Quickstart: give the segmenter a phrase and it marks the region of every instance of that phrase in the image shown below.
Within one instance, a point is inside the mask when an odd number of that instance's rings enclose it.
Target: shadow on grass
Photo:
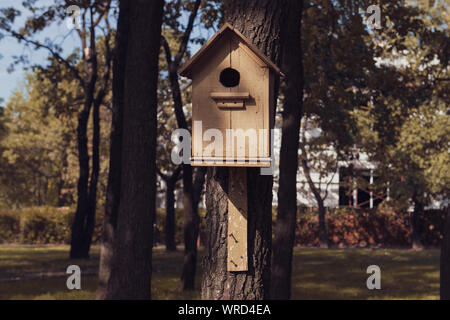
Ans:
[[[292,299],[439,299],[439,250],[434,249],[418,251],[391,249],[315,249],[295,248],[292,282]],[[0,299],[94,299],[97,286],[97,277],[95,273],[98,266],[99,248],[94,246],[91,260],[68,260],[68,246],[42,247],[8,246],[0,246]],[[155,249],[153,259],[152,293],[153,299],[200,299],[199,289],[193,292],[181,293],[179,278],[182,269],[183,251],[168,253],[160,249]],[[69,291],[66,287],[66,279],[65,270],[69,264],[78,264],[82,271],[82,290]],[[381,267],[381,290],[367,290],[366,281],[369,275],[365,271],[372,263]],[[7,277],[23,277],[24,275],[36,277],[26,280],[5,281]],[[200,288],[201,269],[199,270],[196,287]],[[62,276],[47,278],[52,273]]]

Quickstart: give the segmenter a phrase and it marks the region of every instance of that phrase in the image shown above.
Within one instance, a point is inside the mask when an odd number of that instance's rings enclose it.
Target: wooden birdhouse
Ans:
[[[192,149],[191,166],[214,166],[271,167],[271,158],[270,137],[274,116],[274,88],[275,78],[282,73],[277,66],[266,57],[247,39],[230,25],[226,23],[198,52],[195,56],[184,65],[180,71],[181,75],[192,79]]]

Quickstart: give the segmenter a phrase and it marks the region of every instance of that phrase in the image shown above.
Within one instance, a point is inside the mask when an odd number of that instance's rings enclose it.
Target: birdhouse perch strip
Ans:
[[[227,249],[227,268],[229,272],[248,271],[247,227],[247,172],[246,168],[230,168],[229,169],[228,200],[228,226]]]
[[[211,95],[211,98],[220,100],[225,99],[238,99],[245,100],[250,98],[250,94],[247,92],[211,92],[210,97]]]

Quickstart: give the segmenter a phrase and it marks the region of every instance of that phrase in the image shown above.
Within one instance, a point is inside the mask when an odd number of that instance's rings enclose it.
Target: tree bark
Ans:
[[[206,223],[207,240],[203,264],[202,299],[239,299],[244,300],[265,299],[269,298],[270,278],[272,223],[272,194],[273,176],[261,175],[259,168],[247,168],[248,232],[248,272],[227,272],[227,231],[228,189],[228,168],[224,167],[208,168],[206,195],[207,208]],[[281,62],[281,58],[283,39],[282,25],[285,21],[286,1],[229,0],[225,3],[225,19],[261,50],[264,54],[279,66]],[[277,93],[273,100],[276,106]],[[278,92],[278,79],[275,92]],[[272,124],[275,119],[270,119]]]
[[[441,248],[440,267],[440,296],[441,300],[450,300],[450,210],[448,206],[446,208],[447,213],[444,235],[444,237]]]
[[[114,240],[117,228],[117,219],[120,200],[121,180],[121,158],[123,126],[124,90],[126,57],[128,41],[128,31],[129,1],[120,1],[119,6],[119,14],[115,44],[115,52],[113,66],[113,79],[112,83],[113,95],[113,103],[112,118],[110,138],[110,158],[107,189],[106,193],[105,212],[99,270],[99,285],[97,295],[97,299],[106,299],[110,290],[110,278],[111,272],[114,266]]]
[[[413,250],[419,250],[423,249],[423,245],[420,239],[419,226],[419,219],[422,217],[424,209],[423,203],[418,198],[418,196],[414,195],[413,198],[414,208],[413,213],[412,211],[410,215],[411,235],[411,245]]]
[[[280,153],[278,203],[278,211],[274,234],[271,288],[271,299],[290,299],[291,287],[292,259],[295,234],[297,207],[297,180],[299,137],[303,92],[303,72],[301,42],[301,35],[302,1],[290,0],[288,10],[286,34],[287,39],[283,55],[283,69],[285,73],[285,86],[283,90],[284,101],[283,106],[282,139]]]
[[[158,0],[152,1],[138,0],[129,1],[128,40],[125,70],[123,124],[121,160],[120,196],[116,231],[114,235],[114,244],[113,267],[111,271],[106,298],[111,299],[151,299],[151,294],[152,251],[153,241],[153,223],[155,216],[156,173],[156,150],[157,120],[156,116],[157,94],[158,59],[162,17],[164,0]]]

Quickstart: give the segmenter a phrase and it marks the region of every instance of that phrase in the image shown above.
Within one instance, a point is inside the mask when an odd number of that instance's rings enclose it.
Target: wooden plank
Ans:
[[[191,166],[198,167],[250,167],[263,168],[267,168],[271,167],[271,162],[234,162],[216,161],[218,162],[212,161],[200,161],[196,160],[191,162]]]
[[[221,70],[230,67],[229,41],[225,34],[223,41],[216,43],[210,50],[210,54],[203,57],[202,64],[194,66],[193,71],[194,76],[192,80],[193,84],[192,91],[192,121],[202,121],[202,133],[193,131],[192,140],[192,155],[196,156],[200,156],[204,153],[211,142],[204,140],[204,133],[209,129],[217,129],[221,131],[223,137],[225,137],[227,128],[230,128],[230,110],[226,109],[218,108],[215,101],[210,96],[210,92],[221,92],[228,89],[223,87],[219,81],[219,77]],[[225,148],[225,139],[222,145],[216,150],[217,154],[214,153],[215,156],[222,156],[226,153]]]
[[[217,102],[217,106],[220,108],[243,108],[244,106],[244,102],[241,100],[237,101],[219,101]]]
[[[227,268],[229,272],[238,271],[248,271],[247,226],[247,168],[230,168],[229,171],[228,194],[228,226],[227,249]]]
[[[240,140],[234,138],[230,141],[232,145],[232,149],[228,156],[232,156],[237,158],[242,156],[251,157],[257,157],[263,154],[259,150],[259,129],[267,129],[264,126],[264,111],[268,103],[264,98],[267,93],[269,79],[267,68],[261,68],[249,54],[243,50],[238,41],[234,40],[234,49],[231,53],[231,63],[232,67],[241,73],[241,80],[239,86],[239,92],[250,92],[250,98],[245,101],[245,108],[238,108],[231,111],[231,129],[242,129],[244,133]],[[255,133],[257,138],[251,138]],[[248,137],[245,133],[249,133]]]
[[[241,100],[250,98],[250,96],[249,92],[211,92],[210,97],[217,100],[224,99],[241,99]]]

